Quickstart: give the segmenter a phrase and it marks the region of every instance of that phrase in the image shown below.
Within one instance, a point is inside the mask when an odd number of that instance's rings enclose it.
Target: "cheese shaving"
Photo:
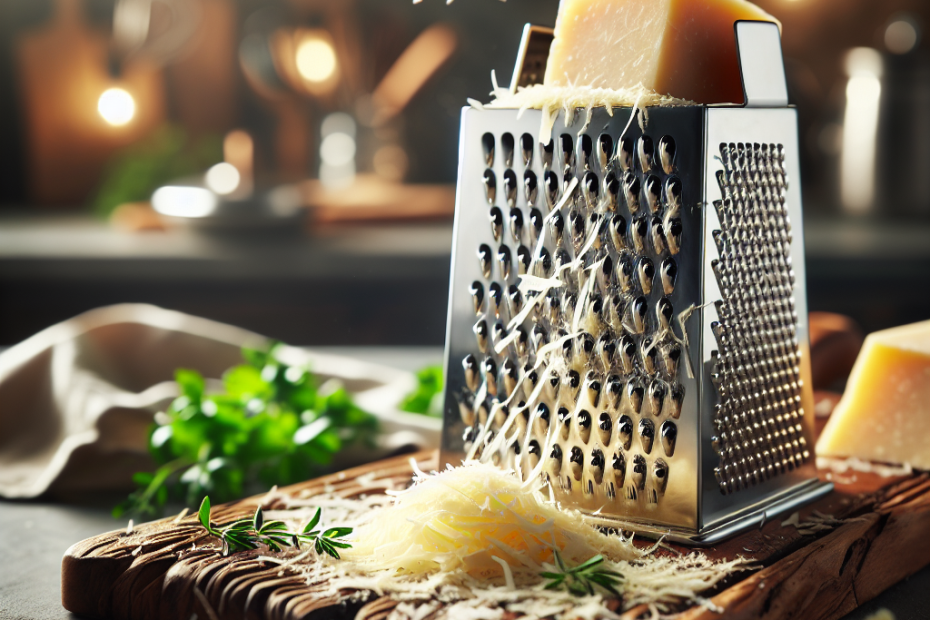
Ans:
[[[584,269],[584,271],[590,271],[582,287],[581,293],[577,301],[573,317],[572,328],[572,332],[578,332],[581,318],[585,311],[588,299],[591,293],[591,289],[594,283],[595,277],[594,273],[601,267],[605,259],[602,259],[592,265]]]
[[[516,341],[521,334],[518,330],[514,329],[504,338],[499,341],[494,347],[495,353],[499,355],[511,344]]]
[[[674,330],[669,330],[672,338],[681,344],[685,363],[685,368],[688,378],[694,378],[694,374],[691,359],[691,354],[690,347],[686,325],[685,324],[694,311],[701,309],[710,304],[709,302],[700,306],[690,305],[684,310],[677,315],[677,321],[682,334],[680,338],[674,333]]]
[[[568,202],[573,199],[579,184],[578,178],[574,177],[566,188],[560,200],[546,216],[542,222],[545,227],[557,214],[561,215],[561,211]],[[545,236],[539,234],[533,256],[539,257],[545,242]]]
[[[507,329],[512,330],[522,324],[527,318],[538,304],[542,302],[548,289],[544,289],[539,295],[527,299],[520,313],[513,317],[507,326]]]
[[[564,284],[558,277],[546,278],[539,277],[528,274],[523,274],[519,276],[518,289],[525,295],[531,292],[541,292],[553,288],[561,288]]]
[[[560,111],[564,114],[564,122],[566,126],[572,125],[576,114],[581,110],[585,113],[586,122],[579,132],[584,132],[590,122],[594,108],[603,108],[612,116],[614,107],[628,107],[633,108],[632,120],[636,110],[643,110],[648,106],[676,107],[698,105],[694,102],[660,94],[639,84],[633,87],[616,89],[598,88],[587,86],[556,86],[536,84],[528,87],[520,88],[514,93],[508,89],[496,87],[491,91],[492,101],[481,105],[479,109],[518,109],[521,113],[528,109],[542,110],[539,140],[546,143],[552,136],[552,130]],[[644,115],[639,122],[645,122]]]
[[[902,465],[891,465],[872,462],[853,457],[845,458],[825,457],[817,456],[817,468],[823,470],[829,470],[835,473],[842,474],[850,471],[875,474],[881,477],[907,476],[913,473],[912,465],[906,463]]]

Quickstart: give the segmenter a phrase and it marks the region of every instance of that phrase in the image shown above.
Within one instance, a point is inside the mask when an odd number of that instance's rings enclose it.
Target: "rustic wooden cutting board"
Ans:
[[[858,473],[834,477],[836,491],[801,511],[802,523],[816,510],[844,521],[832,530],[803,537],[794,526],[771,522],[706,551],[713,558],[754,557],[763,569],[734,575],[711,599],[726,612],[723,618],[804,618],[812,620],[838,618],[930,563],[927,535],[930,530],[930,473],[890,478]],[[321,596],[298,577],[243,554],[227,558],[202,545],[212,541],[199,524],[195,514],[180,519],[170,518],[100,535],[75,544],[65,554],[62,566],[62,601],[65,608],[84,617],[121,620],[176,619],[221,619],[290,620],[309,616],[383,620],[396,604],[388,598],[376,598],[349,607]],[[398,457],[282,489],[306,497],[326,491],[349,497],[390,487],[402,487],[411,479],[410,457]],[[262,496],[214,507],[214,521],[222,522],[253,513]],[[414,455],[423,471],[437,468],[438,452],[425,452]],[[683,611],[686,619],[722,618],[718,614],[698,606]],[[632,608],[623,618],[635,619],[645,610]],[[357,480],[368,473],[364,484]],[[371,483],[373,473],[379,482]]]

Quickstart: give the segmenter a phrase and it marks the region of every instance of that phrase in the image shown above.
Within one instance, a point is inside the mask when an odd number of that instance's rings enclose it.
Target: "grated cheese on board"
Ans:
[[[319,506],[323,508],[323,528],[337,525],[353,527],[352,548],[344,550],[339,561],[309,550],[262,555],[262,559],[304,576],[308,585],[325,588],[321,594],[362,600],[374,593],[402,602],[389,617],[406,620],[420,617],[441,618],[502,618],[507,611],[538,618],[617,618],[619,611],[646,604],[655,614],[666,613],[687,602],[711,606],[698,595],[731,573],[749,566],[743,559],[716,563],[699,552],[680,555],[654,553],[661,544],[645,549],[634,546],[631,539],[613,531],[608,535],[588,524],[580,513],[559,507],[537,486],[527,486],[515,475],[488,464],[473,463],[434,474],[417,473],[411,488],[346,499],[334,494],[306,498],[282,497],[286,510],[266,511],[266,518],[284,520],[300,528]],[[621,609],[599,594],[579,597],[560,590],[546,590],[540,571],[553,571],[553,547],[573,566],[598,554],[604,555],[606,567],[623,574]]]

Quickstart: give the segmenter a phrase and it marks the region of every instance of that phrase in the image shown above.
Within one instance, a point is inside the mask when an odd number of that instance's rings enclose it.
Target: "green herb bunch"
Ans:
[[[433,365],[422,368],[416,374],[418,384],[415,390],[408,394],[400,404],[399,408],[403,411],[439,417],[443,416],[443,369],[441,365]]]
[[[275,354],[280,345],[276,343],[264,351],[243,349],[243,357],[247,363],[231,368],[222,377],[223,391],[215,394],[206,394],[204,378],[196,371],[181,369],[175,372],[180,394],[163,414],[157,416],[149,437],[149,449],[158,466],[154,473],[137,473],[133,480],[140,487],[113,511],[114,517],[126,514],[157,516],[171,497],[193,507],[208,493],[222,503],[274,485],[292,484],[320,474],[346,444],[372,444],[378,427],[376,418],[355,405],[342,385],[326,384],[320,387],[310,370],[280,363]]]
[[[180,125],[165,123],[155,129],[146,137],[116,152],[107,165],[96,196],[92,200],[93,211],[99,216],[107,218],[118,205],[131,202],[147,201],[158,187],[182,177],[200,174],[215,163],[223,161],[223,141],[221,136],[216,134],[190,135]]]
[[[622,597],[617,588],[623,578],[620,573],[602,568],[605,561],[603,555],[597,555],[574,567],[568,567],[557,549],[553,553],[558,572],[543,572],[539,575],[548,581],[544,589],[551,590],[564,589],[573,594],[580,596],[593,595],[597,586],[618,598]]]
[[[302,543],[312,544],[319,555],[325,553],[339,560],[338,549],[350,548],[351,544],[341,539],[351,533],[354,529],[346,527],[336,527],[322,531],[315,529],[321,519],[321,511],[319,507],[313,517],[299,533],[288,532],[286,524],[282,521],[265,521],[261,506],[257,507],[253,517],[238,520],[221,529],[217,528],[210,520],[211,506],[210,499],[207,495],[202,501],[198,514],[201,525],[212,535],[220,538],[223,546],[222,551],[223,556],[242,551],[256,549],[262,544],[277,552],[286,547],[300,548]]]

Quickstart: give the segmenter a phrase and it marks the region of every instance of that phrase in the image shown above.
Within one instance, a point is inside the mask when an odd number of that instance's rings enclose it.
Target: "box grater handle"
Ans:
[[[527,23],[524,27],[518,52],[518,56],[510,86],[511,93],[516,93],[518,87],[527,87],[536,84],[542,84],[546,69],[551,44],[554,38],[554,29],[547,27]]]
[[[788,95],[779,29],[776,23],[759,21],[737,21],[735,27],[737,49],[744,93],[745,107],[753,108],[764,107],[784,107],[788,105]]]

